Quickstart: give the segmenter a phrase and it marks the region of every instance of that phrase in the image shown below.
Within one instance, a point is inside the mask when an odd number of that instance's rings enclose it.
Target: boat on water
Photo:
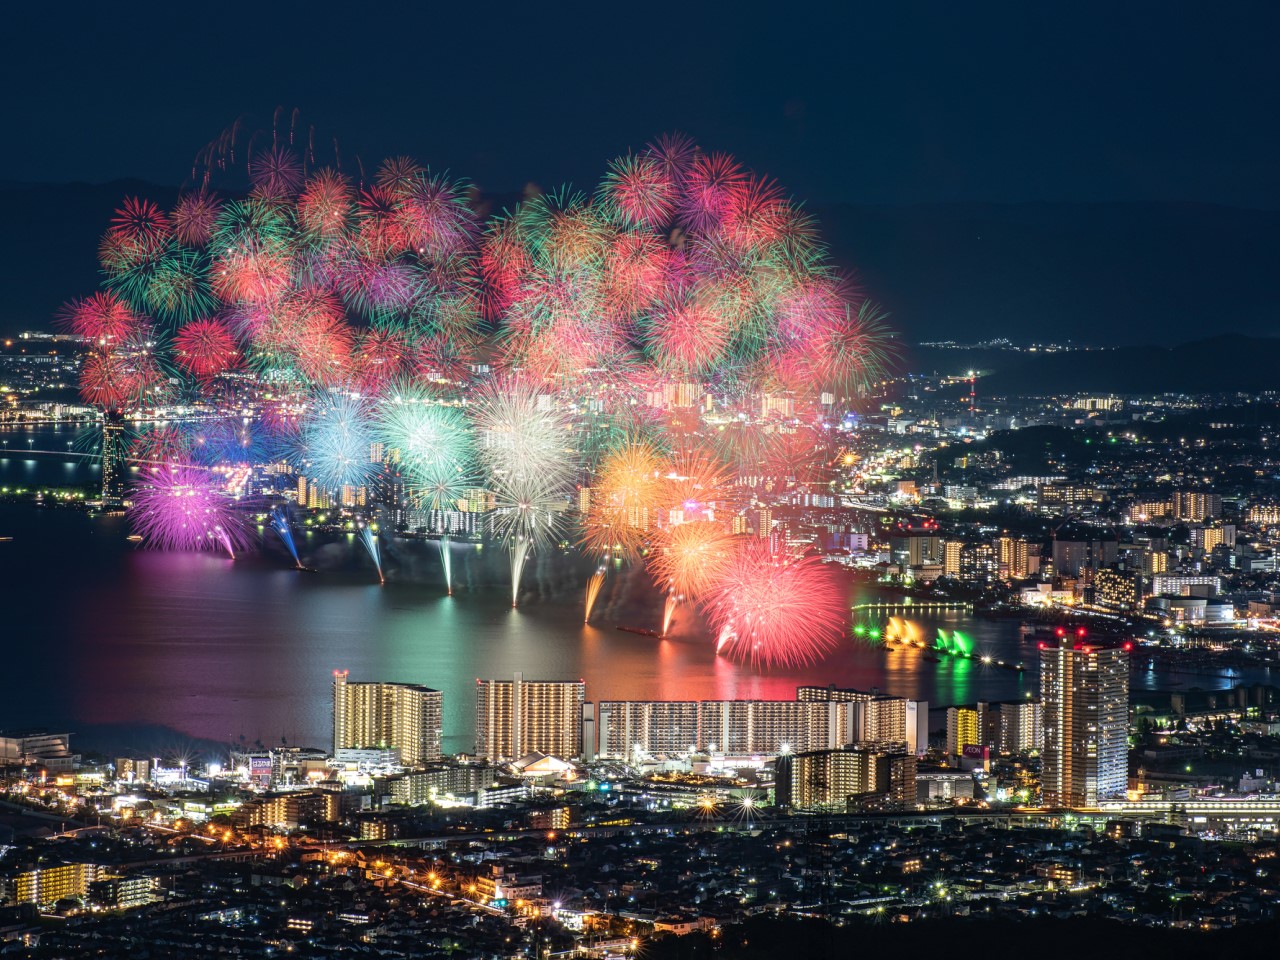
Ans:
[[[618,625],[616,630],[659,639],[663,638],[663,634],[655,630]]]
[[[131,534],[126,537],[126,539],[131,542],[139,542],[143,539],[140,535],[136,534]]]

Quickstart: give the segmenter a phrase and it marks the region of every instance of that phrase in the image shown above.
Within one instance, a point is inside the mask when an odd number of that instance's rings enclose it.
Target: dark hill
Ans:
[[[1240,390],[1252,392],[1277,389],[1276,369],[1280,361],[1280,339],[1223,334],[1175,346],[1132,346],[1106,350],[1035,353],[989,350],[912,349],[906,364],[920,372],[962,375],[969,370],[984,371],[978,390],[985,395],[1040,395],[1085,391],[1124,394],[1148,394],[1164,392],[1226,392]]]

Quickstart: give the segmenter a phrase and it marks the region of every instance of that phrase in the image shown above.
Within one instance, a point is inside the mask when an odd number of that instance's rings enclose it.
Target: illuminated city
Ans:
[[[166,124],[145,92],[73,109],[87,126],[111,115],[132,133],[116,157],[10,157],[0,190],[34,232],[8,259],[10,302],[0,305],[0,568],[5,666],[0,672],[0,956],[382,956],[506,958],[748,958],[930,948],[1006,935],[1057,952],[1258,949],[1280,918],[1280,396],[1275,371],[1274,179],[1222,174],[1274,167],[1274,151],[1226,134],[1175,164],[1162,154],[1173,90],[1152,94],[1142,123],[1098,89],[1078,94],[1067,67],[1026,60],[1031,24],[950,25],[940,6],[910,28],[937,45],[964,34],[1064,111],[1094,104],[1073,154],[1009,103],[1006,77],[953,76],[903,39],[868,56],[887,77],[909,60],[931,88],[880,89],[901,111],[847,118],[854,80],[826,81],[827,60],[786,52],[785,108],[745,56],[761,39],[690,14],[686,38],[719,36],[739,106],[677,80],[687,66],[666,32],[648,50],[671,68],[634,102],[587,79],[617,65],[600,43],[576,64],[474,77],[476,104],[442,103],[439,129],[408,123],[407,79],[352,78],[368,112],[321,96],[258,113],[243,111],[322,67],[251,66],[245,50],[227,54],[229,76]],[[509,138],[475,126],[482,99],[524,88],[532,103],[573,74],[558,103],[592,104],[601,129],[563,115],[512,116]],[[1100,45],[1099,68],[1129,79],[1136,53],[1100,40],[1086,12],[1053,27]],[[1195,109],[1215,113],[1247,84],[1245,59],[1219,71]],[[972,146],[926,105],[947,103],[987,133],[992,148]],[[70,100],[50,89],[30,143],[75,136],[51,120]],[[864,123],[882,133],[836,161],[821,137],[849,138]],[[459,47],[420,69],[452,78],[475,71]],[[887,36],[907,26],[899,11],[864,12]],[[626,47],[657,24],[616,23],[611,35]],[[330,50],[337,25],[289,27]],[[174,25],[136,25],[162,42],[195,14],[176,11]],[[1173,44],[1192,28],[1172,22],[1154,28]],[[836,16],[854,35],[862,12]]]

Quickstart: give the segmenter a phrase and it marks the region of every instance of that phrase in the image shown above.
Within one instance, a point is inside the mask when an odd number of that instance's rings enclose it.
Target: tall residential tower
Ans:
[[[585,685],[583,681],[525,681],[522,673],[516,673],[512,681],[477,680],[477,716],[476,755],[487,760],[517,759],[535,751],[563,758],[576,758],[583,753],[582,726]]]
[[[1040,643],[1044,742],[1041,759],[1042,804],[1047,807],[1093,807],[1101,800],[1123,796],[1127,788],[1128,766],[1128,718],[1129,644],[1096,643],[1086,639],[1082,630],[1074,635],[1061,630],[1056,641]]]
[[[440,691],[413,684],[374,682],[348,682],[348,671],[335,669],[333,685],[334,750],[353,748],[393,748],[399,751],[401,764],[412,765],[441,759],[442,715],[442,695]]]

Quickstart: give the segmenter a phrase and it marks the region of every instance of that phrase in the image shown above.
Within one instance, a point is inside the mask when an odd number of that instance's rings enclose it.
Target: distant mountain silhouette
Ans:
[[[1280,336],[1280,212],[1191,204],[953,204],[910,206],[813,207],[838,262],[859,272],[867,292],[891,311],[893,323],[909,341],[952,339],[964,343],[1004,336],[1017,342],[1070,340],[1098,344],[1174,344],[1225,331],[1264,336]]]
[[[911,370],[960,376],[970,370],[983,372],[977,388],[981,396],[1051,395],[1058,393],[1095,392],[1121,394],[1149,394],[1163,392],[1207,392],[1256,391],[1280,389],[1276,373],[1280,360],[1280,339],[1224,334],[1174,346],[1132,346],[1106,350],[1035,353],[989,350],[966,350],[914,348],[905,361]]]
[[[857,272],[866,291],[892,313],[892,323],[906,342],[942,339],[972,341],[997,337],[1116,344],[1173,344],[1224,331],[1261,336],[1280,336],[1280,287],[1274,265],[1280,261],[1280,213],[1195,204],[938,204],[911,206],[813,206],[837,263]],[[169,206],[178,190],[135,180],[102,184],[0,184],[0,200],[11,228],[0,233],[0,332],[48,328],[62,302],[95,289],[100,280],[96,263],[97,241],[123,196],[136,192]],[[500,207],[515,198],[492,197],[485,207]]]

